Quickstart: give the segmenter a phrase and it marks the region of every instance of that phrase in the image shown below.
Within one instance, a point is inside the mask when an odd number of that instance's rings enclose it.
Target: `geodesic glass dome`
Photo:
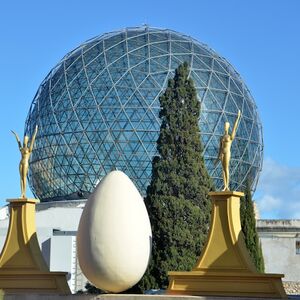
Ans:
[[[224,122],[229,121],[232,126],[240,108],[242,115],[236,138],[232,146],[231,175],[231,189],[243,190],[248,179],[251,183],[254,191],[262,163],[262,130],[256,106],[249,91],[239,75],[227,61],[207,46],[190,37],[170,30],[145,27],[130,28],[98,36],[84,43],[66,55],[50,72],[41,84],[32,102],[26,122],[25,133],[31,135],[36,124],[40,127],[31,159],[29,182],[34,194],[42,201],[85,198],[94,188],[98,181],[112,169],[123,170],[134,182],[144,195],[151,176],[152,158],[156,153],[156,141],[159,134],[160,122],[158,115],[160,109],[159,96],[165,89],[168,79],[174,76],[174,68],[186,61],[190,66],[190,75],[195,83],[202,109],[199,124],[204,145],[204,157],[209,173],[213,178],[218,189],[222,186],[220,163],[215,166],[214,162],[218,154],[219,141],[224,129]]]

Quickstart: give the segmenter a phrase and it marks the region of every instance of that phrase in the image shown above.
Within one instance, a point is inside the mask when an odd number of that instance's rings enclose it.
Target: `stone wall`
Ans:
[[[300,282],[287,281],[283,281],[283,284],[286,294],[291,295],[300,295]]]
[[[257,228],[262,247],[265,264],[265,273],[275,273],[284,274],[283,280],[287,282],[300,282],[300,256],[298,248],[297,250],[298,241],[300,241],[300,220],[257,220]]]

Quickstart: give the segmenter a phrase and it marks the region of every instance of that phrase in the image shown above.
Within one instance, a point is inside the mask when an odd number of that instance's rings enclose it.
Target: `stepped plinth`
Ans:
[[[52,294],[71,294],[66,278],[67,272],[50,272],[48,267],[43,258],[39,245],[36,232],[35,217],[35,206],[39,201],[35,199],[21,198],[7,200],[9,204],[10,217],[8,230],[5,243],[0,258],[0,289],[4,290],[5,294],[10,293],[14,294],[19,293]]]
[[[212,218],[207,242],[197,263],[193,270],[189,272],[169,272],[169,285],[167,294],[209,296],[229,296],[273,298],[287,298],[282,283],[281,278],[285,275],[279,274],[268,274],[258,273],[250,257],[244,241],[244,236],[241,230],[240,215],[240,197],[244,195],[243,193],[234,191],[228,191],[224,192],[211,192],[210,194],[212,201]]]

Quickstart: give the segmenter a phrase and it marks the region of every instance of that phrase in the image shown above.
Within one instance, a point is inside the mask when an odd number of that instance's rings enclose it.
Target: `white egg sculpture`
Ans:
[[[120,171],[112,171],[102,179],[88,199],[80,220],[77,235],[77,250],[79,263],[82,271],[89,281],[97,287],[105,291],[117,293],[126,290],[134,285],[140,280],[147,268],[151,252],[151,244],[152,236],[149,218],[143,199],[135,186],[128,176]]]

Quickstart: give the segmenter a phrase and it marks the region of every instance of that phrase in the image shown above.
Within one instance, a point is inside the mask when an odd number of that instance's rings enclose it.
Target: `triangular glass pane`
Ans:
[[[196,72],[192,71],[191,74],[191,78],[192,78],[197,89],[200,88],[206,87],[207,86],[204,81],[203,82],[199,76],[198,76]]]
[[[213,90],[212,92],[219,105],[221,109],[224,109],[224,107],[227,95],[227,92]]]
[[[129,59],[129,63],[131,67],[136,66],[140,64],[145,62],[145,57],[148,57],[146,56],[140,56],[129,53],[128,55]]]
[[[133,78],[130,72],[128,72],[124,74],[117,83],[116,85],[122,87],[129,88],[133,88],[135,87]]]
[[[225,66],[223,62],[216,59],[214,61],[214,65],[213,69],[218,72],[225,74],[229,74],[228,73],[226,70],[227,66],[226,65]]]
[[[100,54],[103,52],[103,41],[98,41],[98,42],[87,50],[83,51],[83,58],[84,62],[86,65],[88,64]]]
[[[193,44],[193,48],[195,52],[196,53],[202,55],[211,55],[211,51],[210,53],[204,46],[194,43]]]
[[[142,89],[155,89],[160,88],[150,75],[143,81],[143,82],[140,86],[139,88]]]
[[[213,132],[219,118],[220,114],[221,113],[211,112],[208,114],[207,123],[208,127],[210,132]]]
[[[128,100],[132,95],[134,93],[134,89],[122,87],[116,87],[116,89],[118,96],[119,99],[122,104],[126,104]]]
[[[128,38],[127,40],[128,46],[128,50],[130,51],[135,50],[135,49],[143,46],[148,43],[147,39],[147,35],[145,34],[143,34],[132,38]]]
[[[162,50],[161,49],[156,47],[156,44],[150,44],[150,54],[151,58],[154,57],[164,55],[168,54],[167,53],[166,51]]]
[[[238,109],[233,98],[231,94],[229,94],[227,98],[227,99],[225,107],[225,111],[230,113],[234,113],[237,114],[238,110]]]
[[[209,68],[201,59],[201,57],[199,57],[195,55],[194,57],[193,55],[193,59],[191,69],[195,69],[208,70]]]
[[[93,94],[98,104],[101,104],[104,100],[105,97],[111,89],[108,86],[104,85],[100,85],[92,88]]]
[[[109,70],[109,72],[113,82],[115,83],[119,83],[118,82],[123,75],[124,74],[127,72],[127,68],[123,67],[115,66],[117,65],[113,65],[108,68]]]
[[[181,63],[182,65],[182,61],[178,60],[175,56],[171,56],[171,67],[172,69],[176,69]]]
[[[208,90],[205,96],[204,100],[204,104],[207,110],[219,110],[217,111],[221,110],[221,106],[220,108],[219,104],[214,97],[212,92],[209,90]]]
[[[227,123],[227,117],[226,119],[223,113],[222,115],[220,115],[215,131],[215,135],[216,134],[220,135],[220,137],[222,136],[224,132],[224,126],[226,121]]]
[[[189,51],[186,46],[182,46],[184,45],[184,43],[175,41],[172,41],[171,44],[171,52],[174,54],[184,54],[189,52]]]
[[[126,52],[127,52],[125,43],[120,43],[118,45],[106,50],[105,53],[105,54],[107,65],[109,65],[113,63],[117,60],[122,56],[126,54]]]
[[[137,90],[136,92],[131,95],[133,96],[131,96],[126,104],[126,108],[133,107],[141,107],[146,106],[146,104],[143,99],[143,98],[139,92]]]
[[[152,69],[151,68],[152,72],[163,71],[167,71],[169,68],[170,56],[168,55],[163,55],[165,56],[156,57],[151,59],[151,62],[158,65],[158,68],[156,69]]]
[[[150,31],[149,35],[149,39],[151,43],[154,42],[161,42],[164,38],[165,37],[161,34],[155,33],[151,33]]]
[[[77,103],[76,107],[79,108],[89,108],[94,107],[96,106],[94,98],[90,90],[87,90],[85,94],[82,97]]]
[[[83,65],[82,59],[80,56],[69,68],[65,70],[65,74],[67,82],[71,82],[74,78],[78,76],[78,74],[82,71]]]
[[[197,70],[193,72],[198,76],[198,78],[201,80],[202,84],[200,83],[199,82],[198,87],[203,87],[208,85],[208,83],[210,76],[210,72],[208,71],[201,71]],[[195,76],[195,80],[197,80],[196,78]]]
[[[165,72],[163,73],[161,73],[151,74],[152,77],[155,81],[157,85],[161,88],[164,86],[166,78],[167,78],[167,73]]]
[[[169,47],[170,45],[168,41],[163,41],[159,43],[156,43],[154,44],[155,46],[156,47],[165,53],[165,54],[169,54]]]
[[[238,109],[242,111],[244,98],[242,96],[235,94],[231,94],[232,97],[235,103],[238,108]]]
[[[187,53],[191,53],[190,52],[192,49],[192,43],[188,41],[187,42],[185,41],[178,41],[175,43],[187,52]]]
[[[119,100],[118,95],[115,90],[116,89],[112,89],[104,98],[103,102],[101,104],[102,107],[120,107],[121,105]]]
[[[192,56],[190,55],[175,55],[176,58],[180,61],[182,62],[180,63],[186,63],[184,62],[188,63],[189,66],[191,64]]]
[[[215,73],[216,77],[220,80],[224,87],[223,89],[225,88],[227,91],[229,82],[229,76],[218,73]]]
[[[250,110],[248,105],[248,101],[245,99],[242,112],[243,115],[249,118],[252,118],[252,114]]]
[[[215,89],[222,90],[226,90],[225,86],[222,83],[219,79],[214,72],[212,72],[211,77],[210,83],[210,87]]]
[[[247,128],[244,118],[241,118],[241,119],[239,123],[237,133],[238,131],[239,136],[244,137],[245,139],[249,137],[250,133],[249,131],[248,133],[248,129],[251,130],[251,126],[250,128]]]
[[[240,91],[235,82],[232,77],[231,79],[230,77],[230,91],[235,93],[238,94],[242,95],[243,93],[244,92]]]
[[[93,68],[89,68],[89,66],[86,70],[86,72],[87,78],[89,82],[93,82],[99,74],[99,72],[98,67],[95,71]]]
[[[126,33],[122,32],[116,35],[111,36],[105,39],[104,40],[104,46],[107,50],[108,49],[115,46],[117,44],[121,45],[120,44],[120,42],[122,42],[125,38],[125,34]]]
[[[196,89],[197,91],[198,100],[201,102],[203,102],[204,97],[207,89],[203,88],[199,89],[199,88]]]

